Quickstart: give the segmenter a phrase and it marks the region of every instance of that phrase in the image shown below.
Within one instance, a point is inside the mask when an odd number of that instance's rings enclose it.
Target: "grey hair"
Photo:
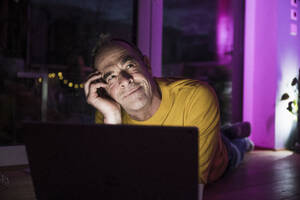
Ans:
[[[112,38],[110,34],[105,34],[101,33],[98,37],[97,41],[93,49],[92,50],[92,55],[91,53],[92,58],[92,62],[94,63],[96,56],[100,53],[102,49],[115,43],[115,42],[119,42],[124,43],[131,47],[138,55],[142,60],[144,56],[140,49],[135,45],[133,43],[129,42],[126,40],[119,38]]]

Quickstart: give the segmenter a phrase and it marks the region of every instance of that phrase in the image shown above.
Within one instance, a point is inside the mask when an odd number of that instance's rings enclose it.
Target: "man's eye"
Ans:
[[[127,69],[129,69],[135,66],[132,64],[128,64],[127,67]]]
[[[112,80],[117,76],[114,75],[112,75],[107,78],[107,82],[111,81]]]

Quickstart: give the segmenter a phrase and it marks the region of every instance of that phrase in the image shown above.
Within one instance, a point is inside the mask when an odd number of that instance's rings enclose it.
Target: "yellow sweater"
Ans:
[[[218,103],[216,96],[212,89],[206,84],[198,81],[186,79],[156,79],[162,93],[162,100],[158,111],[149,119],[145,121],[137,121],[132,119],[126,112],[122,111],[122,124],[141,125],[150,125],[173,126],[196,126],[199,131],[199,182],[205,184],[217,180],[224,172],[228,164],[228,157],[226,148],[222,141],[221,136],[219,131],[220,127],[220,117]],[[103,117],[100,112],[96,112],[95,121],[97,123],[103,123]]]

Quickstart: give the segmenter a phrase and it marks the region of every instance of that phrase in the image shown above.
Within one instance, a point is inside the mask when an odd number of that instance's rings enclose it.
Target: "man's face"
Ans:
[[[131,47],[124,43],[119,42],[104,49],[100,53],[95,60],[95,66],[97,70],[101,73],[103,78],[107,84],[106,90],[109,95],[117,102],[127,111],[137,111],[151,105],[153,94],[155,88],[154,81],[151,75],[147,70],[147,66],[140,56]]]

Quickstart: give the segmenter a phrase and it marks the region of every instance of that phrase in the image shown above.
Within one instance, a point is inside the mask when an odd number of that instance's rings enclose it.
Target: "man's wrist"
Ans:
[[[119,113],[115,113],[113,114],[108,116],[104,116],[104,124],[120,124],[122,123],[121,114],[122,113],[117,112]]]

